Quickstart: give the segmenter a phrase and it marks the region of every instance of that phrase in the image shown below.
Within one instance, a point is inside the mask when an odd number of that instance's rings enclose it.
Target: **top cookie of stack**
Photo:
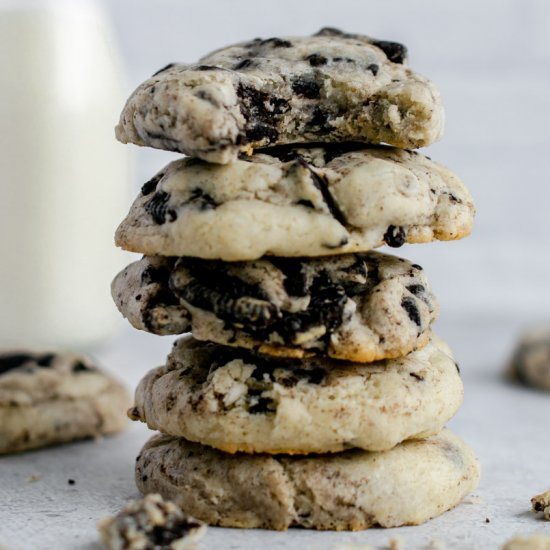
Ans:
[[[402,148],[428,145],[441,136],[444,116],[438,92],[429,81],[406,67],[406,48],[399,44],[325,28],[312,37],[255,40],[218,50],[194,65],[170,64],[137,88],[125,106],[116,130],[118,140],[185,153],[202,159],[183,159],[170,164],[147,183],[115,235],[118,246],[149,255],[188,256],[229,261],[250,260],[266,255],[285,256],[319,256],[365,251],[386,244],[396,247],[404,243],[456,239],[470,234],[475,206],[467,190],[454,173],[419,154]],[[382,142],[398,147],[380,146]]]
[[[442,135],[444,116],[438,91],[428,80],[407,68],[407,50],[403,45],[327,28],[310,37],[257,39],[216,50],[193,65],[171,64],[160,70],[134,92],[123,110],[116,132],[119,141],[180,152],[212,162],[224,164],[236,159],[238,155],[262,147],[292,143],[357,141],[365,143],[385,143],[402,148],[423,147],[435,141]]]

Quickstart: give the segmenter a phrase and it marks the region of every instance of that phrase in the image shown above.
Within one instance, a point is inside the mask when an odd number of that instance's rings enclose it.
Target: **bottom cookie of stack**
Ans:
[[[358,530],[377,525],[388,527],[419,524],[457,505],[461,499],[477,486],[480,473],[477,459],[465,443],[445,428],[441,433],[423,440],[407,441],[387,451],[377,452],[351,450],[336,454],[299,456],[256,454],[230,454],[173,436],[156,435],[147,442],[136,461],[136,484],[143,493],[157,492],[176,503],[187,513],[210,524],[227,527],[283,529],[295,526],[325,530]]]

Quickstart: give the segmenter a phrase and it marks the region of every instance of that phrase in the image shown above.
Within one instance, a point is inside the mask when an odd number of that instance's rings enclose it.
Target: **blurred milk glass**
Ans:
[[[34,347],[57,346],[87,347],[112,335],[119,316],[110,298],[109,285],[112,278],[125,262],[124,254],[113,247],[113,233],[128,207],[128,166],[126,149],[115,141],[113,128],[124,102],[122,70],[111,40],[108,22],[100,6],[91,0],[0,0],[0,347],[17,346]]]

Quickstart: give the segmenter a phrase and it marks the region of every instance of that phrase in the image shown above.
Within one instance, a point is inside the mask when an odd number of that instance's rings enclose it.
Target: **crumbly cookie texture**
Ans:
[[[542,512],[545,520],[550,520],[550,489],[543,493],[535,496],[531,499],[532,507],[533,512]]]
[[[117,138],[122,142],[175,151],[216,163],[230,163],[241,152],[249,152],[255,148],[288,143],[357,141],[371,143],[385,143],[404,148],[424,147],[440,138],[443,129],[444,115],[439,93],[430,81],[406,67],[406,48],[398,43],[377,40],[360,35],[344,33],[335,29],[324,29],[312,37],[258,39],[217,50],[193,65],[174,63],[163,68],[135,90],[124,107],[116,131]]]
[[[421,267],[403,259],[375,252],[318,258],[266,258],[254,261],[230,263],[189,258],[159,257],[145,257],[122,270],[112,282],[112,296],[118,308],[134,327],[158,334],[175,334],[192,331],[196,339],[252,349],[271,355],[298,357],[321,354],[340,359],[363,362],[402,356],[427,344],[431,324],[437,316],[439,307]]]
[[[116,516],[102,519],[98,524],[102,541],[106,548],[113,550],[191,550],[196,548],[196,543],[203,537],[206,527],[204,523],[186,515],[173,502],[165,501],[159,494],[149,494],[140,500],[132,501]]]
[[[257,259],[265,255],[285,256],[317,256],[366,251],[385,244],[395,248],[407,243],[458,239],[470,234],[475,210],[471,196],[459,178],[446,168],[415,152],[386,147],[359,148],[355,144],[344,146],[270,149],[224,166],[213,165],[196,159],[185,158],[171,163],[143,186],[129,213],[116,230],[116,244],[128,250],[149,255],[186,256],[233,261]]]
[[[406,442],[386,452],[348,451],[331,455],[316,455],[305,457],[290,457],[282,455],[232,455],[179,438],[162,435],[155,436],[144,446],[136,462],[136,483],[142,493],[157,492],[172,500],[188,513],[210,524],[227,527],[283,529],[293,526],[330,530],[358,530],[377,525],[384,527],[419,524],[457,505],[463,497],[476,487],[479,479],[479,465],[471,450],[447,429],[426,440]]]
[[[42,353],[17,351],[0,353],[0,454],[15,452],[90,437],[122,431],[127,423],[125,412],[131,402],[129,394],[119,382],[100,370],[87,358],[70,353]]]
[[[550,550],[550,537],[543,534],[530,534],[532,535],[519,536],[512,539],[507,542],[502,546],[502,550]]]
[[[227,348],[185,337],[177,341],[165,367],[154,369],[145,376],[136,389],[135,406],[128,412],[132,419],[144,421],[152,429],[215,447],[226,452],[258,452],[296,454],[337,452],[354,447],[370,450],[389,450],[404,439],[425,437],[439,432],[460,407],[463,397],[462,382],[448,346],[434,336],[433,341],[420,351],[414,352],[401,359],[365,364],[337,362],[324,358],[293,360],[264,357],[241,349]]]
[[[543,390],[550,391],[550,327],[533,329],[524,334],[517,347],[514,353],[508,369],[508,375],[526,385],[538,388]]]

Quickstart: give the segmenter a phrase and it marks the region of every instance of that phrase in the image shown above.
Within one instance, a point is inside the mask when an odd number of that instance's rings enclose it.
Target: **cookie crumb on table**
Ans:
[[[534,512],[543,512],[543,516],[545,520],[550,520],[550,489],[545,492],[535,496],[531,498],[532,510]]]
[[[542,534],[530,534],[532,535],[518,536],[508,541],[502,546],[502,550],[550,550],[550,537]]]
[[[98,522],[98,528],[104,546],[111,550],[143,550],[149,548],[157,550],[193,550],[204,534],[206,527],[204,523],[186,515],[173,502],[163,500],[159,494],[149,494],[142,499],[132,501],[120,512],[116,516],[104,518]]]
[[[30,483],[33,482],[35,482],[41,480],[42,477],[41,474],[37,473],[33,473],[28,476],[27,475],[26,481]]]

